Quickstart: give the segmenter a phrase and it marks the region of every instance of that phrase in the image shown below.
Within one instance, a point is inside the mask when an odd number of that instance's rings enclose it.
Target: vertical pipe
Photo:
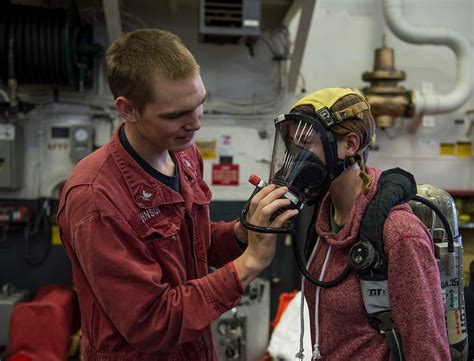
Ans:
[[[311,22],[316,4],[316,0],[301,0],[301,14],[293,51],[289,74],[288,81],[289,92],[295,92],[298,78],[300,71],[303,57],[311,24]]]

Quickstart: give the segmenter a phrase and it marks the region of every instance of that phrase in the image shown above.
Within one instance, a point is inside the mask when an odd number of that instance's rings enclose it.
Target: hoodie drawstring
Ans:
[[[294,356],[298,359],[304,360],[304,349],[303,345],[304,333],[304,304],[305,300],[304,295],[304,287],[305,279],[306,278],[302,277],[301,288],[300,314],[300,323],[301,327],[300,336],[300,347],[299,352]],[[320,239],[318,236],[318,238],[309,259],[306,265],[307,270],[313,259],[317,249],[320,243]]]
[[[313,349],[312,359],[321,359],[322,357],[319,350],[319,309],[320,291],[321,289],[318,285],[316,290],[315,305],[315,343]],[[324,276],[326,271],[330,256],[331,252],[331,246],[329,245],[322,269],[320,274],[319,281],[323,281]]]

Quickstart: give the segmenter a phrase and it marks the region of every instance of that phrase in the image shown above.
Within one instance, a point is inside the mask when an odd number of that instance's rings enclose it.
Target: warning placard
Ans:
[[[212,185],[233,186],[239,186],[239,164],[212,164]]]
[[[215,160],[217,157],[217,144],[216,140],[200,140],[195,142],[199,149],[204,160]]]
[[[471,157],[472,155],[472,146],[471,142],[467,141],[458,141],[456,145],[457,145],[457,156],[460,157]]]
[[[440,155],[444,156],[447,155],[455,155],[456,148],[454,143],[440,143],[439,151]]]

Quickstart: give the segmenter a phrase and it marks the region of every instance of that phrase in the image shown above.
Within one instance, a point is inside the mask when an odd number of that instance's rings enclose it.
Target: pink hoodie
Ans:
[[[392,315],[401,335],[406,360],[432,360],[441,361],[450,360],[438,270],[434,255],[432,243],[427,229],[413,213],[408,204],[393,207],[384,225],[385,254],[388,258],[389,286]],[[351,272],[348,278],[339,285],[329,289],[321,288],[319,296],[319,312],[315,318],[315,302],[317,287],[305,280],[304,289],[310,312],[312,344],[318,343],[319,351],[323,360],[389,360],[389,351],[386,339],[368,325],[358,278],[355,272]],[[323,281],[331,280],[339,276],[348,263],[348,251],[357,239],[361,220],[367,205],[374,196],[377,190],[375,185],[368,193],[359,195],[344,226],[337,235],[332,235],[329,220],[329,208],[331,201],[329,195],[324,199],[316,224],[316,229],[320,239],[319,245],[310,264],[309,270],[312,275],[319,278],[329,247],[330,253]],[[368,168],[368,173],[376,185],[381,173],[378,169]],[[319,332],[318,342],[316,336]]]

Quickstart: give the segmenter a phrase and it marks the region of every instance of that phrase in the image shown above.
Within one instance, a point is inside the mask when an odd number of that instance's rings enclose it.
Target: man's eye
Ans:
[[[177,113],[175,114],[171,114],[163,116],[163,118],[171,120],[180,118],[186,113]]]

